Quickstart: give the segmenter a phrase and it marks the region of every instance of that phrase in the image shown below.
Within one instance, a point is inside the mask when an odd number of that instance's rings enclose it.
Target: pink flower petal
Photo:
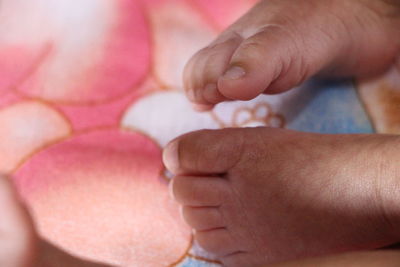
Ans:
[[[202,17],[198,11],[183,1],[172,0],[166,1],[161,1],[153,0],[146,3],[153,35],[154,46],[155,74],[158,79],[166,86],[174,88],[182,88],[182,75],[184,67],[187,62],[193,54],[211,42],[216,35],[216,33]]]
[[[40,60],[43,55],[41,49],[28,49],[28,47],[13,45],[1,44],[0,40],[0,73],[1,77],[0,82],[0,96],[2,96],[6,93],[10,92],[17,86],[29,75],[36,65]]]
[[[187,0],[195,6],[199,8],[208,17],[209,21],[215,25],[219,30],[223,30],[231,24],[247,11],[250,7],[254,5],[257,1],[253,0],[214,0],[210,1],[200,0]]]
[[[160,148],[145,136],[137,133],[119,130],[105,129],[80,135],[53,146],[35,155],[16,173],[15,180],[21,194],[29,203],[41,233],[45,237],[75,254],[110,263],[125,266],[168,266],[183,257],[190,244],[190,232],[180,220],[176,204],[169,198],[166,182],[159,177],[163,169]]]
[[[133,87],[143,80],[149,69],[149,36],[147,26],[141,10],[136,1],[126,0],[82,0],[78,1],[58,0],[27,1],[23,0],[4,0],[1,7],[7,11],[0,21],[5,23],[0,28],[0,34],[5,36],[0,43],[0,52],[3,48],[14,47],[21,47],[22,51],[40,51],[46,47],[50,49],[46,55],[26,79],[18,87],[19,91],[29,96],[64,103],[88,103],[109,101],[120,97],[132,91]],[[4,66],[0,66],[1,76],[7,75],[14,65],[23,66],[18,62],[26,60],[27,66],[31,65],[32,58],[36,58],[37,53],[22,55],[22,59],[17,58],[17,62]],[[11,82],[4,82],[5,86]],[[18,72],[26,72],[22,69]]]
[[[15,104],[22,101],[23,101],[27,100],[23,98],[23,97],[16,93],[12,91],[8,91],[8,92],[2,95],[0,95],[0,109],[6,108],[7,107],[13,104]]]
[[[138,87],[129,94],[115,101],[107,103],[94,105],[56,105],[70,120],[74,130],[82,130],[99,127],[110,126],[118,126],[122,115],[130,103],[134,102],[141,97],[141,95],[148,91],[154,90],[154,84],[147,82]]]
[[[0,173],[7,173],[16,168],[21,161],[30,154],[44,146],[61,138],[68,136],[70,132],[70,126],[66,120],[57,112],[45,104],[33,102],[22,102],[0,110]]]

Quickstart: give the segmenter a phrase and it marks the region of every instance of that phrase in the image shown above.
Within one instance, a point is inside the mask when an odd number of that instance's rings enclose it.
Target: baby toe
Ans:
[[[218,90],[217,86],[218,78],[226,71],[227,65],[228,67],[232,55],[240,44],[242,40],[240,36],[234,33],[227,33],[222,35],[214,42],[194,55],[185,68],[184,75],[184,83],[188,98],[195,103],[200,104],[215,104],[227,100]]]
[[[221,228],[225,227],[222,215],[219,209],[214,207],[197,207],[183,206],[181,211],[184,219],[189,226],[198,231],[203,231]]]
[[[236,240],[227,229],[214,229],[216,230],[204,231],[195,231],[194,238],[199,245],[201,247],[205,250],[213,254],[218,257],[223,257],[235,253],[241,250],[238,245],[239,244]]]
[[[228,193],[228,188],[227,181],[221,178],[217,177],[203,177],[181,176],[176,176],[172,181],[170,185],[170,189],[173,197],[176,201],[183,205],[194,207],[217,207],[221,205],[226,197]]]

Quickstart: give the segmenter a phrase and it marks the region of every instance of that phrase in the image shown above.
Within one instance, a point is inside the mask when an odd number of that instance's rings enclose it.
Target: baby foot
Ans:
[[[289,90],[314,74],[326,72],[342,75],[355,75],[360,76],[380,72],[390,65],[399,49],[400,40],[398,30],[400,26],[400,16],[394,15],[400,13],[400,6],[396,1],[356,0],[269,0],[262,1],[219,36],[216,40],[193,56],[186,66],[184,74],[184,83],[188,98],[203,110],[212,108],[214,104],[228,100],[249,100],[264,92],[272,94]]]
[[[398,141],[398,137],[366,135],[324,135],[303,133],[286,130],[269,128],[206,130],[187,134],[170,143],[164,152],[164,160],[168,169],[176,175],[170,186],[174,197],[182,206],[182,213],[185,220],[195,231],[195,240],[206,250],[214,254],[227,266],[253,266],[297,258],[360,249],[371,249],[381,247],[396,242],[399,238],[398,234],[394,234],[394,224],[393,207],[388,207],[385,203],[397,203],[392,199],[387,199],[387,196],[394,196],[396,186],[390,185],[392,177],[380,175],[383,170],[387,173],[396,165],[395,146],[388,141]]]

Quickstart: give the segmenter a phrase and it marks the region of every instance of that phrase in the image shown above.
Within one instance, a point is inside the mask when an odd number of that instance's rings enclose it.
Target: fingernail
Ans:
[[[233,80],[238,79],[242,77],[246,74],[244,69],[240,67],[236,66],[234,66],[232,67],[226,71],[223,77],[225,79],[231,79]]]
[[[169,171],[173,173],[177,173],[176,172],[179,168],[179,163],[178,146],[178,142],[179,141],[175,140],[171,142],[165,147],[165,148],[163,152],[163,160],[164,164]]]

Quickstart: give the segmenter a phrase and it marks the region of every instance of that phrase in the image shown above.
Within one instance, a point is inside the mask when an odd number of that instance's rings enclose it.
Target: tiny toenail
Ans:
[[[175,197],[173,191],[173,180],[171,180],[168,186],[169,195],[171,199],[175,200]]]
[[[194,101],[195,99],[195,94],[193,89],[189,89],[186,91],[186,95],[187,97],[190,101]]]
[[[212,102],[216,102],[217,98],[218,98],[218,94],[217,85],[215,84],[207,84],[204,89],[203,95],[205,100],[208,101]]]
[[[236,66],[234,66],[232,67],[226,71],[223,77],[223,78],[228,79],[234,79],[232,80],[238,79],[242,77],[246,74],[244,69],[240,67]]]
[[[185,208],[181,205],[179,208],[180,218],[185,221],[185,218],[183,212],[183,208]]]
[[[167,169],[173,173],[175,173],[179,168],[179,164],[178,145],[178,141],[174,140],[175,141],[170,142],[165,148],[163,152],[163,161]]]
[[[211,110],[214,106],[215,105],[199,104],[194,104],[192,105],[195,110],[199,112],[207,112]]]
[[[164,177],[170,181],[174,176],[174,174],[169,171],[170,170],[165,169],[163,175],[164,173]]]

